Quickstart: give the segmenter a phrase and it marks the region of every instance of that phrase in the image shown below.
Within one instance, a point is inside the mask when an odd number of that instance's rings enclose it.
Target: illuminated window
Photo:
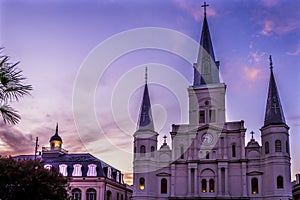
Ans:
[[[281,148],[281,141],[280,140],[276,140],[275,143],[275,152],[281,152],[282,151]]]
[[[154,146],[151,146],[151,157],[154,157],[154,153],[155,149]]]
[[[207,187],[207,183],[206,179],[202,179],[201,184],[202,182],[202,190],[201,191],[205,193],[206,191],[207,193],[207,188],[206,190]]]
[[[146,148],[143,144],[140,148],[140,152],[141,156],[145,156],[146,150]]]
[[[269,142],[265,142],[265,154],[269,154]]]
[[[145,179],[144,178],[140,178],[139,181],[139,188],[140,190],[144,190],[145,188]]]
[[[48,170],[51,170],[52,166],[53,165],[47,164],[43,166],[45,167],[44,168]]]
[[[258,179],[256,178],[252,178],[251,181],[252,194],[258,194],[259,193],[258,188]]]
[[[214,181],[215,180],[211,179],[209,181],[209,192],[213,193],[214,191]]]
[[[236,145],[234,143],[232,146],[232,157],[236,157]]]
[[[112,178],[112,174],[111,167],[108,167],[107,170],[107,176],[110,180]]]
[[[284,188],[283,179],[283,177],[282,176],[278,176],[277,179],[277,188]]]
[[[82,170],[81,172],[82,165],[80,164],[74,164],[73,167],[74,168],[73,171],[72,176],[82,176]]]
[[[119,182],[120,182],[120,174],[117,170],[116,177],[116,181]]]
[[[95,164],[90,164],[89,163],[88,168],[87,176],[97,176],[96,166],[97,167]]]
[[[89,188],[86,192],[86,200],[96,200],[96,190],[92,188]]]
[[[59,171],[63,176],[67,176],[68,174],[67,169],[67,165],[65,164],[60,164],[59,167]]]
[[[81,200],[81,190],[77,188],[76,188],[72,190],[72,199],[75,200]]]
[[[167,181],[164,177],[162,180],[161,178],[161,192],[162,194],[166,194],[167,192]]]

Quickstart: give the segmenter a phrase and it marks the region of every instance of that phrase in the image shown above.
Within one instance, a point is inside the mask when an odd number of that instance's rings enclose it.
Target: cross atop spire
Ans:
[[[250,132],[251,136],[252,134],[251,139],[254,139],[254,136],[252,136],[256,133],[253,131],[252,131]]]
[[[209,5],[208,3],[207,5],[205,1],[203,5],[200,6],[204,8],[204,14],[206,17],[206,7],[210,6]]]
[[[167,136],[166,135],[162,138],[164,138],[164,144],[168,144],[166,142]]]

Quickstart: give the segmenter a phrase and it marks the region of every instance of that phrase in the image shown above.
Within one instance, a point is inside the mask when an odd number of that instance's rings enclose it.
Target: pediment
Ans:
[[[247,176],[255,176],[262,175],[265,173],[258,171],[253,171],[248,173],[247,172]]]

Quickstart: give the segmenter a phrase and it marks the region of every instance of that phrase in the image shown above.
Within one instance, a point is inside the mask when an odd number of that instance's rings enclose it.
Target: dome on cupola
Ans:
[[[61,148],[62,143],[62,139],[58,134],[58,124],[57,122],[55,134],[51,137],[49,143],[50,141],[50,147],[53,148]]]

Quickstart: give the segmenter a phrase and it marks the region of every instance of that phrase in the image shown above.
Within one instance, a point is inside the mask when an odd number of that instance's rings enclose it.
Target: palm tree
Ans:
[[[31,90],[33,86],[24,84],[23,82],[26,78],[22,76],[22,71],[16,68],[19,62],[13,64],[9,62],[9,57],[5,55],[1,55],[3,48],[0,48],[0,112],[2,116],[4,123],[13,124],[17,124],[21,118],[17,111],[9,105],[11,103],[15,101],[19,101],[24,95],[29,95]]]

